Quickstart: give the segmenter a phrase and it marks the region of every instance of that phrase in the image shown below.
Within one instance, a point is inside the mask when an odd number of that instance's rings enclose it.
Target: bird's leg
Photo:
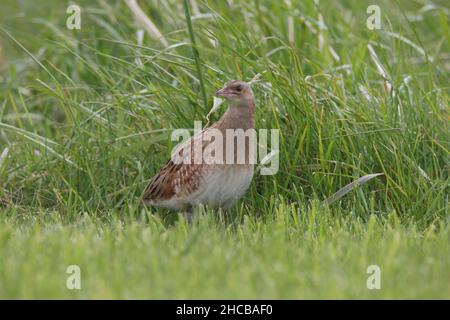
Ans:
[[[184,208],[183,213],[182,213],[184,218],[189,224],[193,222],[192,221],[194,215],[194,211],[192,206],[190,205],[188,205]]]
[[[185,211],[182,213],[184,218],[189,224],[192,223],[193,213],[192,211]]]

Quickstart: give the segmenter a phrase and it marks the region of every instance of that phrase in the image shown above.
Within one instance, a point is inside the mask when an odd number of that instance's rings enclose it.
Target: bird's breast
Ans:
[[[254,165],[225,165],[215,165],[213,170],[208,170],[203,177],[198,191],[192,200],[192,204],[206,204],[213,207],[217,207],[217,206],[226,208],[230,207],[233,203],[244,195],[252,180],[254,172]]]

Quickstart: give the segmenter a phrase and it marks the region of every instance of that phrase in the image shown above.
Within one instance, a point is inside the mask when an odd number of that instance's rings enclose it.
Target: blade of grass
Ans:
[[[383,173],[374,173],[376,174],[371,174],[365,175],[350,183],[345,186],[329,197],[323,201],[324,206],[325,205],[329,205],[335,202],[345,196],[346,194],[360,186],[366,183],[374,178],[385,174]]]
[[[188,0],[184,0],[184,6],[189,35],[190,35],[192,50],[194,57],[195,62],[202,95],[205,110],[207,110],[208,106],[207,105],[207,97],[205,88],[203,78],[201,67],[200,58],[198,50],[192,25],[190,10]]]

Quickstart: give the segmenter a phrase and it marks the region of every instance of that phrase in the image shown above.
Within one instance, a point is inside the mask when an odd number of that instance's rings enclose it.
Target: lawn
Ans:
[[[139,22],[124,1],[76,1],[81,9],[80,29],[67,28],[67,3],[58,1],[3,1],[0,16],[0,298],[189,299],[239,298],[270,299],[326,298],[331,299],[398,299],[429,298],[450,299],[450,156],[449,96],[450,70],[450,9],[446,1],[268,1],[160,1],[156,0],[138,1],[140,7],[158,30],[151,31]],[[166,161],[177,142],[170,139],[172,131],[179,128],[193,128],[195,120],[206,124],[214,93],[230,79],[252,80],[256,75],[260,80],[252,85],[257,101],[256,123],[257,129],[279,129],[279,171],[273,175],[260,175],[261,164],[246,195],[227,214],[202,207],[191,225],[172,211],[142,206],[141,199],[149,180]],[[326,206],[324,200],[357,178],[374,173],[383,173]],[[377,5],[380,11],[380,29],[368,28],[369,5]],[[66,271],[72,265],[79,266],[80,289],[69,287],[74,274]],[[369,286],[374,275],[370,266],[378,266],[379,289]],[[211,123],[224,113],[225,105],[211,115]]]

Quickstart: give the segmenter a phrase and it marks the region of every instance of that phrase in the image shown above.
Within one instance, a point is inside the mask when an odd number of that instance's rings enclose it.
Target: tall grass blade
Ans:
[[[369,181],[376,177],[381,176],[379,175],[384,175],[384,173],[374,173],[376,174],[371,174],[365,175],[350,183],[345,186],[332,195],[326,199],[324,200],[323,204],[325,205],[329,205],[335,202],[343,197],[348,193],[353,190]]]
[[[196,66],[199,81],[203,99],[204,107],[206,111],[208,107],[207,104],[207,97],[205,88],[203,78],[201,67],[200,58],[196,43],[195,37],[192,25],[191,17],[188,0],[184,0],[184,6],[186,18],[186,22],[188,27],[188,30],[190,37],[192,45],[192,49]]]
[[[8,147],[4,149],[0,156],[0,172],[6,159],[9,153],[9,149]]]
[[[138,4],[136,0],[126,0],[125,2],[135,16],[136,20],[141,24],[142,24],[150,36],[152,38],[161,42],[164,47],[168,47],[169,43],[156,26],[150,19],[143,11]]]

